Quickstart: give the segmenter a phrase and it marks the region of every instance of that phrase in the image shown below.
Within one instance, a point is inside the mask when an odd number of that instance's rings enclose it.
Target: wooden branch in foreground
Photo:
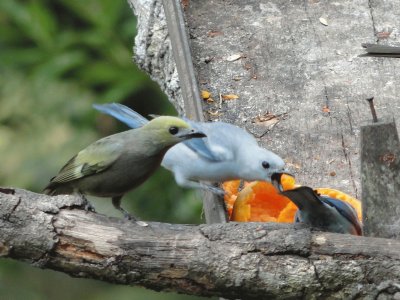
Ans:
[[[153,223],[148,227],[140,227],[130,222],[82,210],[84,204],[79,197],[69,196],[50,197],[18,189],[0,189],[0,256],[26,261],[37,267],[54,269],[75,276],[95,279],[121,284],[138,285],[159,291],[175,291],[187,294],[207,296],[220,296],[231,299],[240,298],[252,299],[271,298],[307,298],[312,297],[359,298],[400,295],[400,241],[387,239],[359,237],[311,231],[307,228],[299,225],[267,223],[234,223],[196,226]]]

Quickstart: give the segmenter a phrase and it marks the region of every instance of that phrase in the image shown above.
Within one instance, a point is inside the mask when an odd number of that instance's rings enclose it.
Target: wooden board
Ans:
[[[360,198],[359,143],[361,125],[372,121],[366,97],[375,96],[376,109],[379,118],[400,119],[400,60],[389,58],[359,58],[358,55],[364,53],[360,43],[371,42],[399,45],[400,1],[264,1],[216,0],[212,1],[192,0],[186,11],[194,63],[197,70],[201,89],[210,91],[215,102],[203,106],[210,120],[218,119],[244,127],[259,138],[262,145],[282,156],[296,175],[299,183],[314,187],[329,187],[338,189]],[[237,100],[220,101],[219,94],[235,94],[239,96]],[[257,116],[277,117],[265,122],[257,122]],[[238,53],[242,58],[229,62]]]

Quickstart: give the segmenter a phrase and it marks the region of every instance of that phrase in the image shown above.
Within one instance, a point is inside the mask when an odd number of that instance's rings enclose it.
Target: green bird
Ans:
[[[121,207],[121,200],[124,194],[138,186],[147,180],[159,166],[167,150],[176,144],[189,139],[205,137],[205,134],[192,128],[189,124],[180,118],[167,116],[160,116],[152,120],[142,127],[126,131],[105,137],[93,143],[70,159],[66,164],[44,189],[44,193],[50,195],[71,194],[76,193],[101,197],[111,197],[113,206],[124,214],[127,219],[138,220]],[[140,225],[146,226],[145,222],[136,222]]]

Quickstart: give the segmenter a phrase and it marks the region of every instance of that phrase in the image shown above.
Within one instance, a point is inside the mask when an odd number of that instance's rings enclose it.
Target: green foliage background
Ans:
[[[98,138],[126,128],[114,120],[93,110],[92,103],[121,102],[144,114],[175,114],[171,106],[155,84],[132,63],[132,49],[135,33],[136,21],[126,1],[96,0],[0,0],[0,156],[2,160],[0,171],[0,186],[13,186],[40,192],[51,177],[55,175],[65,162],[77,152]],[[197,299],[189,296],[158,293],[138,288],[113,285],[93,280],[77,279],[53,271],[36,269],[23,263],[2,259],[0,263],[0,299],[144,299]],[[122,205],[144,219],[180,223],[200,223],[201,199],[192,191],[179,189],[170,175],[166,170],[161,170],[145,184],[124,198]],[[92,199],[97,210],[108,215],[121,216],[112,208],[111,201],[103,199]]]

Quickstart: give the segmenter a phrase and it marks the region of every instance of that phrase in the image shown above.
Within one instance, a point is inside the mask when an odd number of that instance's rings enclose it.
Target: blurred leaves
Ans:
[[[96,139],[96,134],[93,129],[93,120],[86,118],[89,113],[93,114],[90,104],[95,96],[88,91],[80,88],[73,83],[54,81],[44,81],[40,78],[33,77],[30,80],[19,72],[7,71],[0,71],[0,94],[0,155],[5,162],[0,170],[0,185],[13,186],[17,185],[38,192],[47,182],[50,174],[54,171],[54,167],[61,159],[66,160],[79,149],[88,143],[88,141]]]
[[[99,91],[97,102],[104,102],[110,101],[109,97],[113,97],[112,101],[121,101],[147,87],[151,84],[147,76],[139,71],[131,61],[131,47],[135,33],[136,23],[126,2],[122,1],[78,1],[74,0],[56,1],[45,0],[39,1],[27,1],[1,0],[0,5],[0,60],[4,68],[12,68],[25,71],[30,75],[36,77],[41,77],[45,80],[70,80],[78,82],[88,88]]]

